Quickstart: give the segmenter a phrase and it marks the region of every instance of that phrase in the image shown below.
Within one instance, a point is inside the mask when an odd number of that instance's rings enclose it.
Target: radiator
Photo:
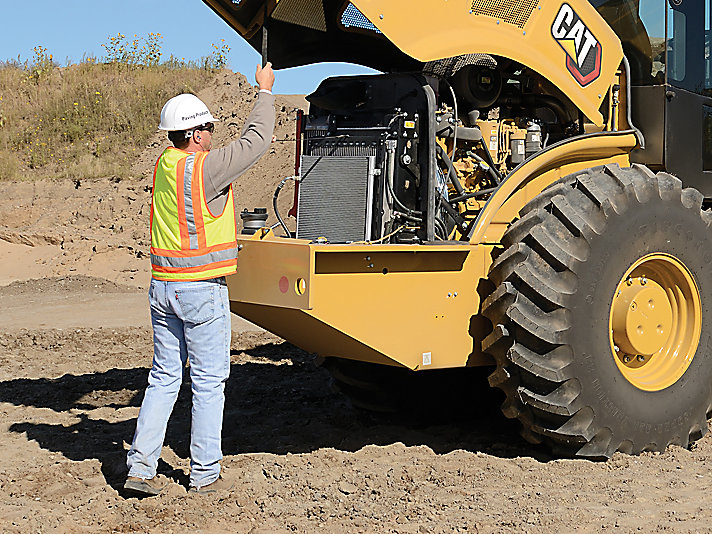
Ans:
[[[369,240],[371,236],[375,156],[305,156],[301,160],[301,174],[299,188],[297,223],[297,238],[313,240],[323,236],[331,243],[340,243]]]

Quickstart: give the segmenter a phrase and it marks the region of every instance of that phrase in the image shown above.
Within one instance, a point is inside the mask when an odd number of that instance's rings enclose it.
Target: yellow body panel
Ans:
[[[490,262],[491,247],[464,245],[423,246],[405,245],[320,245],[301,240],[278,238],[269,233],[260,238],[243,241],[238,274],[228,279],[233,311],[300,346],[324,356],[336,356],[400,365],[413,369],[456,367],[486,362],[479,353],[479,341],[477,321],[473,317],[479,309],[478,285]],[[310,297],[302,299],[300,308],[295,289],[296,278],[308,279],[306,291]],[[283,276],[288,279],[288,292],[282,293],[278,286]]]
[[[510,14],[528,4],[537,4],[526,21],[518,25],[501,18],[478,14],[473,9],[473,0],[454,0],[419,2],[411,0],[353,0],[356,6],[385,36],[405,53],[424,62],[465,54],[484,53],[510,58],[534,69],[555,84],[596,125],[603,126],[603,118],[599,109],[623,58],[620,40],[587,0],[509,2],[514,6],[508,10]],[[583,88],[567,69],[567,58],[575,52],[568,50],[571,39],[556,40],[552,34],[552,28],[563,4],[569,4],[602,47],[600,75]]]

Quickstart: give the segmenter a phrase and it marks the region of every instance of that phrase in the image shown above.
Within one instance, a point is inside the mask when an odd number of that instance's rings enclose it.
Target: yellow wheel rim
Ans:
[[[668,254],[656,253],[639,258],[626,272],[617,286],[612,300],[609,322],[609,337],[611,353],[618,368],[626,379],[634,386],[645,391],[660,391],[674,384],[686,371],[692,362],[699,343],[702,323],[701,310],[701,300],[698,288],[690,272],[680,260]]]

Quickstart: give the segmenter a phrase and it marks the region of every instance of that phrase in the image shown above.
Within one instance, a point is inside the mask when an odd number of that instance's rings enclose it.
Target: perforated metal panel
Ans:
[[[301,162],[302,173],[299,189],[297,224],[297,238],[313,240],[323,236],[333,243],[343,243],[370,239],[373,173],[375,157],[345,157],[303,156]]]
[[[529,19],[534,10],[539,5],[539,0],[473,0],[472,7],[473,13],[479,15],[486,15],[523,28]]]
[[[486,66],[492,68],[496,68],[497,64],[496,60],[491,56],[487,54],[468,54],[466,55],[461,55],[429,62],[423,66],[423,72],[427,74],[433,74],[444,77],[450,77],[463,67],[469,65],[477,65]]]
[[[382,32],[369,21],[367,17],[351,3],[349,3],[342,13],[341,23],[344,28],[353,28],[363,30],[369,30],[379,34]]]
[[[277,5],[272,15],[274,19],[321,31],[326,31],[326,25],[323,4],[322,0],[282,0]]]

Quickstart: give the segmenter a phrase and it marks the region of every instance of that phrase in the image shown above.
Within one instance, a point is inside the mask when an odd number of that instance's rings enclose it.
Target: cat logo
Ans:
[[[566,53],[567,69],[581,86],[585,87],[598,78],[601,72],[601,66],[602,48],[600,43],[569,4],[564,3],[561,7],[552,26],[552,34],[554,38]]]

